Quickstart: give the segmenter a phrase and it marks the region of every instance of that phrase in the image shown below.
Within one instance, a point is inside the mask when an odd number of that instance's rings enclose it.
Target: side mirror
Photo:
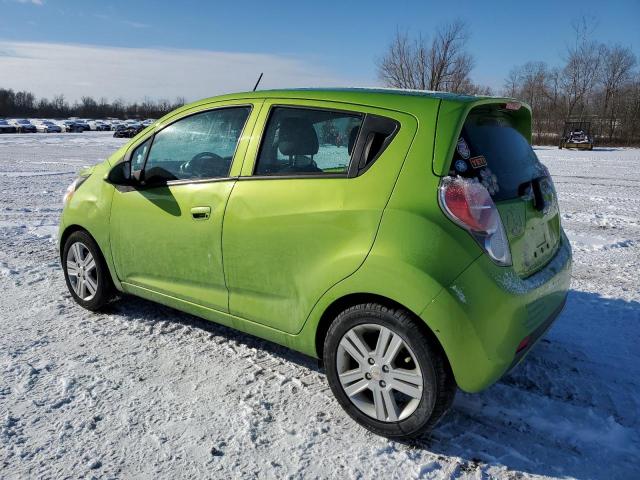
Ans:
[[[132,176],[131,167],[131,161],[126,161],[118,164],[111,169],[107,177],[108,182],[114,185],[131,186],[137,184],[138,180]]]

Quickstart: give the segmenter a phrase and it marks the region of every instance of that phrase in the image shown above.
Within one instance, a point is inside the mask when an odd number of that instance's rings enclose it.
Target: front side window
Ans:
[[[208,111],[189,116],[170,125],[156,134],[153,140],[144,171],[145,180],[159,179],[168,180],[203,179],[226,177],[229,173],[234,153],[243,128],[250,113],[250,107],[232,107]]]
[[[274,107],[268,121],[254,174],[261,175],[347,174],[352,153],[363,119],[362,115],[346,112],[302,108]]]

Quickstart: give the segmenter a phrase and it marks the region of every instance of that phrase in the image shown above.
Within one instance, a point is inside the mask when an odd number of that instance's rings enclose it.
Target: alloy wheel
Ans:
[[[98,275],[96,265],[96,261],[86,245],[81,242],[74,242],[68,250],[66,265],[67,274],[73,290],[78,297],[84,301],[89,301],[93,299],[98,289]]]
[[[336,362],[337,372],[342,388],[352,403],[365,414],[381,422],[397,422],[410,416],[417,408],[421,400],[423,392],[423,377],[415,355],[405,340],[399,335],[388,328],[377,324],[360,324],[347,331],[339,342]]]

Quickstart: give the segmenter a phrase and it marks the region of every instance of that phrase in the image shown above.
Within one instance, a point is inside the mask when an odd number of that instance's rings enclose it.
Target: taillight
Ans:
[[[446,215],[457,224],[469,232],[494,262],[503,266],[511,265],[511,257],[508,240],[498,211],[488,191],[482,184],[475,180],[458,177],[446,177],[441,184],[439,194],[440,203]]]

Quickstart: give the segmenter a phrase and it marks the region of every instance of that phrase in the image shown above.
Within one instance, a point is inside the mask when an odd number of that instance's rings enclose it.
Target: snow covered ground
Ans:
[[[619,479],[639,478],[640,459],[640,149],[600,149],[588,153],[538,147],[537,153],[554,175],[567,232],[574,245],[574,281],[565,312],[544,340],[514,372],[480,395],[459,394],[452,411],[432,434],[408,444],[378,438],[354,424],[338,407],[314,361],[280,347],[146,301],[128,298],[113,305],[107,313],[92,314],[75,305],[66,290],[54,245],[63,192],[80,166],[100,161],[124,142],[105,133],[86,133],[75,135],[3,135],[0,143],[0,478],[134,477],[153,478],[222,478],[524,478],[541,477]]]

